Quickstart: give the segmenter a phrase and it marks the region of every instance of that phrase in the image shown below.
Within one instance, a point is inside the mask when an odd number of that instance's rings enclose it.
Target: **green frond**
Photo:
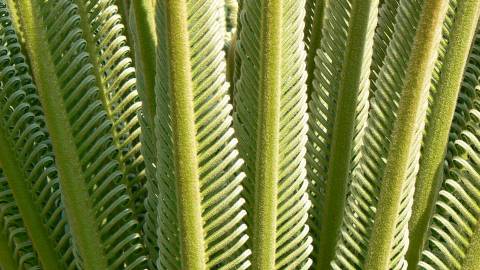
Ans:
[[[338,232],[342,220],[347,188],[351,173],[356,170],[360,157],[360,150],[363,143],[363,136],[368,113],[369,74],[372,52],[373,37],[378,9],[378,1],[372,1],[360,3],[356,1],[334,1],[329,4],[325,11],[325,20],[320,48],[317,52],[312,94],[309,106],[310,112],[309,122],[310,126],[308,149],[308,177],[311,181],[310,192],[313,204],[310,222],[314,239],[315,257],[316,268],[322,269],[328,266],[334,255]]]
[[[415,185],[415,191],[412,215],[409,225],[410,233],[410,244],[407,258],[412,270],[418,262],[420,253],[424,244],[439,187],[443,181],[443,165],[450,128],[460,87],[468,57],[480,14],[480,2],[476,1],[469,2],[460,0],[457,6],[457,1],[451,1],[443,27],[444,36],[440,45],[439,54],[433,74],[430,90],[429,111],[427,115],[427,122],[423,142],[422,156],[419,165],[419,170]]]
[[[311,239],[308,235],[308,227],[306,223],[310,202],[308,198],[305,161],[307,122],[305,52],[303,40],[304,1],[291,0],[287,1],[243,1],[240,16],[241,29],[238,33],[236,60],[236,68],[235,109],[234,122],[239,142],[239,150],[245,161],[245,170],[247,177],[245,183],[247,208],[252,214],[248,216],[247,223],[254,238],[250,245],[257,257],[254,268],[265,266],[281,268],[288,266],[306,269],[310,266]],[[255,249],[264,251],[268,256],[256,255]],[[273,7],[277,8],[271,18],[266,15],[273,11]],[[265,33],[274,33],[270,40]],[[270,208],[260,209],[266,204]],[[272,83],[267,82],[268,77],[272,79]],[[282,56],[276,54],[280,49]],[[260,238],[269,239],[264,242]],[[260,248],[260,244],[267,248]]]
[[[480,77],[479,63],[480,48],[479,43],[480,37],[477,31],[476,40],[472,49],[464,76],[462,87],[458,100],[452,127],[450,133],[450,142],[447,156],[448,168],[446,172],[447,179],[443,184],[438,197],[428,239],[419,264],[420,269],[478,269],[480,255],[479,226],[480,215],[479,182],[480,177],[478,171],[480,164],[479,152],[480,146],[480,112],[479,93]]]
[[[149,268],[154,269],[159,252],[157,242],[157,214],[158,186],[156,183],[156,157],[155,124],[154,120],[155,112],[155,95],[154,90],[156,62],[154,57],[156,50],[156,42],[155,24],[151,25],[150,20],[154,20],[154,6],[150,4],[150,0],[136,2],[130,6],[130,15],[129,19],[132,36],[134,40],[135,63],[137,78],[137,87],[142,103],[142,110],[138,115],[140,123],[141,129],[140,139],[141,143],[141,153],[143,157],[145,165],[145,175],[146,179],[145,188],[146,192],[144,204],[145,206],[145,215],[143,221],[143,237],[146,248],[149,254]],[[148,32],[153,31],[153,33],[145,33],[144,29],[148,29]]]
[[[450,37],[452,36],[452,27],[455,17],[457,5],[458,0],[449,0],[449,6],[446,18],[444,22],[442,34],[442,39],[438,50],[438,54],[435,65],[434,71],[433,71],[429,97],[429,105],[427,110],[426,127],[428,127],[428,123],[433,116],[431,112],[435,102],[434,102],[437,95],[437,90],[443,66],[445,59],[445,55],[449,46]]]
[[[245,175],[240,170],[242,162],[236,149],[237,140],[233,136],[231,111],[226,80],[226,68],[224,46],[224,34],[221,23],[223,12],[219,12],[218,6],[222,1],[214,0],[192,1],[163,1],[158,1],[156,23],[158,42],[157,57],[155,138],[156,146],[156,179],[148,184],[147,215],[158,218],[146,225],[152,229],[157,228],[157,241],[159,256],[157,262],[157,269],[246,269],[250,264],[248,258],[251,252],[244,246],[248,238],[243,220],[246,214],[242,195],[242,181]]]
[[[121,18],[118,12],[118,7],[113,4],[114,0],[82,1],[75,1],[78,7],[79,14],[82,19],[79,25],[82,31],[82,36],[86,41],[86,49],[93,67],[92,71],[95,76],[101,99],[103,103],[107,117],[113,125],[112,130],[112,138],[119,155],[118,160],[119,168],[123,176],[123,181],[127,188],[131,202],[130,208],[134,211],[137,219],[141,219],[145,211],[143,202],[146,192],[144,188],[145,178],[143,158],[140,152],[140,135],[141,131],[137,114],[141,106],[136,87],[135,71],[132,60],[129,55],[130,49],[127,44],[126,37],[123,33],[124,27],[121,22]]]
[[[141,4],[135,9],[134,4],[130,6],[129,18],[130,28],[134,29],[131,33],[134,40],[135,63],[137,78],[136,82],[139,94],[142,101],[142,109],[138,116],[141,128],[140,140],[141,142],[141,152],[144,161],[146,182],[144,187],[146,191],[144,200],[145,214],[143,221],[143,240],[146,248],[149,254],[149,268],[155,269],[155,265],[159,252],[157,242],[157,205],[158,187],[156,183],[156,146],[154,130],[155,130],[154,116],[155,108],[150,108],[154,106],[155,101],[149,100],[149,96],[154,97],[154,89],[149,89],[145,80],[146,77],[155,74],[142,58],[147,56],[142,54],[149,50],[144,46],[150,46],[157,42],[149,39],[143,41],[138,34],[138,28],[136,20],[140,20],[144,24],[145,14],[153,15],[152,6],[145,6],[151,1],[147,0],[137,4]],[[154,26],[148,26],[148,30],[153,30]],[[149,35],[144,35],[143,38],[152,37]],[[151,56],[147,61],[151,61]]]
[[[0,168],[0,268],[4,270],[31,269],[40,269],[40,265],[30,239],[29,238],[20,213],[8,184],[7,180]]]
[[[0,156],[4,173],[9,179],[8,188],[12,192],[29,236],[33,240],[33,244],[38,253],[38,259],[45,268],[54,269],[60,269],[73,264],[75,260],[72,251],[72,241],[69,231],[69,225],[65,219],[64,208],[59,188],[58,172],[55,166],[50,139],[45,129],[44,117],[36,90],[29,72],[29,68],[23,55],[5,3],[3,0],[0,4],[0,48],[1,54],[0,80],[1,84],[0,93]]]
[[[110,29],[105,35],[94,40],[86,32],[89,21],[86,6],[77,6],[70,0],[59,1],[35,2],[19,2],[19,9],[25,31],[26,44],[45,113],[45,119],[52,141],[56,164],[59,172],[62,198],[83,268],[91,269],[132,269],[142,266],[146,260],[140,240],[139,228],[132,209],[128,208],[131,204],[128,187],[123,184],[122,166],[119,152],[124,150],[117,148],[114,129],[116,124],[110,120],[111,107],[106,107],[102,102],[104,83],[108,82],[112,89],[120,85],[114,97],[119,93],[123,97],[130,89],[131,81],[127,71],[127,75],[119,80],[112,71],[123,72],[122,65],[129,64],[128,60],[118,63],[116,57],[123,58],[125,51],[120,42],[103,48],[103,43],[92,43],[98,41],[105,41],[118,36],[118,16],[112,16],[108,23],[98,20],[91,24],[105,31],[102,27]],[[98,76],[98,70],[90,63],[99,55],[94,55],[92,49],[96,45],[104,50],[105,63],[96,67],[110,74],[109,78]],[[104,11],[108,14],[115,12],[117,8],[113,7]],[[119,104],[118,100],[111,100],[111,104]],[[114,108],[121,108],[126,102]],[[121,70],[116,69],[112,64],[118,66]],[[92,9],[102,6],[94,5]]]
[[[145,161],[147,180],[146,188],[148,193],[145,202],[146,212],[144,228],[146,246],[149,252],[151,260],[154,264],[159,264],[159,254],[165,254],[162,267],[157,267],[160,269],[180,268],[180,256],[178,227],[177,216],[177,202],[176,189],[174,184],[170,183],[171,179],[175,179],[173,175],[173,163],[171,119],[168,115],[170,112],[170,103],[168,91],[168,66],[159,60],[162,59],[168,59],[167,49],[168,51],[167,42],[159,42],[156,51],[155,96],[155,113],[166,118],[160,121],[155,115],[154,125],[149,125],[145,117],[141,117],[144,129],[142,129],[142,151]],[[164,20],[165,16],[163,9],[165,4],[158,2],[156,7],[155,16],[155,26],[157,38],[161,36],[166,36]],[[159,243],[159,235],[171,234],[162,241],[169,241],[164,247],[160,253],[159,248],[163,245]],[[157,148],[160,152],[159,159],[157,159]],[[161,93],[157,89],[165,89]],[[160,107],[158,102],[163,105]]]
[[[361,150],[362,158],[358,166],[358,171],[354,172],[347,200],[346,212],[341,231],[341,238],[333,265],[337,269],[354,269],[358,267],[365,267],[366,257],[373,252],[383,252],[390,257],[388,264],[390,269],[402,269],[407,266],[404,257],[408,244],[408,219],[410,215],[415,177],[418,166],[419,153],[427,104],[427,91],[419,91],[414,93],[419,95],[417,104],[409,103],[413,106],[418,106],[408,114],[412,121],[409,138],[410,142],[406,149],[396,150],[408,156],[406,160],[390,160],[393,147],[394,125],[398,125],[397,114],[399,110],[400,97],[406,80],[407,68],[410,61],[419,60],[411,56],[416,31],[423,5],[423,1],[402,0],[399,4],[401,7],[396,16],[395,29],[386,53],[383,66],[378,75],[375,92],[371,104],[364,140],[364,145]],[[395,207],[389,221],[393,224],[392,239],[384,239],[392,242],[391,248],[383,250],[371,250],[374,226],[383,226],[375,219],[379,216],[376,212],[380,206],[391,206]],[[405,179],[396,183],[392,183],[385,174],[387,165],[399,161],[403,163]],[[400,185],[395,194],[386,194],[386,190],[391,188],[391,185]],[[381,192],[384,193],[381,205],[379,201]],[[397,199],[394,203],[388,203],[384,200],[392,200]],[[417,74],[410,74],[412,82]],[[384,265],[377,265],[381,270]],[[425,63],[426,67],[430,67],[429,63]],[[388,0],[383,5],[388,5]]]

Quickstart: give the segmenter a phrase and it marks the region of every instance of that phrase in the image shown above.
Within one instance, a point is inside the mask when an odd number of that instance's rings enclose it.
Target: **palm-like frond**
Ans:
[[[411,242],[407,256],[410,265],[417,265],[421,250],[424,244],[436,197],[443,178],[443,164],[451,121],[454,115],[455,106],[468,56],[477,26],[480,13],[480,2],[459,1],[458,6],[456,1],[451,1],[443,27],[444,32],[431,82],[429,105],[430,110],[427,114],[427,124],[423,140],[422,156],[419,165],[419,170],[415,185],[415,191],[412,215],[409,225]]]
[[[89,60],[99,56],[93,54],[91,37],[86,32],[84,40],[81,32],[89,30],[86,26],[89,22],[86,6],[77,6],[71,1],[32,2],[18,2],[27,42],[27,47],[45,113],[45,119],[51,135],[56,164],[59,169],[61,190],[68,218],[83,267],[91,269],[122,268],[131,269],[143,264],[145,260],[140,242],[137,222],[130,206],[131,202],[127,186],[123,184],[121,149],[117,148],[114,129],[118,126],[110,120],[110,110],[123,111],[122,103],[110,99],[113,108],[102,104],[102,84],[108,82],[113,90],[118,85],[119,89],[112,98],[118,94],[124,98],[131,89],[131,81],[127,71],[126,77],[112,75],[111,71],[122,72],[122,67],[115,57],[123,58],[125,51],[119,42],[101,49],[111,48],[103,52],[106,62],[93,67]],[[99,76],[96,68],[101,69],[109,75],[108,79]],[[108,31],[104,41],[111,38],[108,34],[118,37],[118,31]],[[118,17],[114,16],[109,23],[116,24]],[[97,27],[111,26],[97,22]],[[132,119],[120,119],[124,124]],[[107,65],[118,65],[120,70]],[[109,12],[114,12],[116,8],[110,8]],[[129,104],[130,99],[126,99],[125,104]],[[117,53],[111,59],[112,53]],[[117,127],[125,128],[121,124]]]
[[[305,148],[307,127],[306,106],[306,95],[305,53],[303,39],[304,1],[280,1],[282,6],[281,22],[277,33],[281,36],[278,46],[281,47],[282,55],[279,73],[278,89],[274,90],[278,103],[272,110],[278,110],[278,130],[271,130],[262,125],[259,111],[268,106],[267,103],[275,101],[262,98],[266,91],[261,84],[262,76],[268,76],[268,56],[261,56],[266,37],[261,34],[272,26],[265,22],[267,5],[270,5],[269,1],[243,1],[240,16],[240,28],[237,44],[236,66],[239,70],[235,88],[235,125],[239,140],[239,148],[246,164],[245,169],[247,176],[245,183],[247,207],[252,213],[247,220],[252,233],[260,227],[259,223],[269,220],[275,224],[272,231],[264,233],[273,243],[268,252],[272,252],[275,267],[282,268],[288,266],[306,269],[312,263],[308,258],[311,249],[306,222],[308,209],[310,205],[306,190],[307,186],[305,164]],[[275,175],[279,178],[263,176],[258,165],[263,163],[271,157],[260,156],[268,140],[280,146],[271,158],[276,160],[276,168],[269,172]],[[271,219],[258,212],[260,202],[270,203],[270,199],[274,200]],[[256,196],[262,186],[275,191],[273,193]],[[269,266],[271,262],[270,256],[264,260]],[[252,243],[254,249],[256,244]]]
[[[314,79],[315,62],[315,58],[317,54],[317,51],[322,45],[321,41],[323,33],[323,28],[327,11],[327,8],[330,4],[330,0],[306,0],[305,5],[305,17],[304,38],[305,46],[307,53],[306,61],[307,71],[308,76],[307,79],[307,92],[309,100],[313,90],[312,82]]]
[[[480,177],[478,173],[480,162],[479,154],[480,144],[479,122],[480,118],[480,105],[479,100],[480,70],[478,69],[480,50],[479,44],[480,36],[477,34],[475,43],[471,53],[464,77],[464,81],[458,101],[454,121],[457,125],[452,126],[448,160],[450,160],[447,172],[447,179],[443,185],[436,203],[436,210],[433,218],[429,237],[419,265],[421,269],[475,269],[479,263],[479,240],[480,232],[478,228],[480,217],[480,201],[478,197],[478,184]]]
[[[182,2],[162,1],[157,2],[157,33],[159,46],[157,51],[156,106],[155,132],[156,140],[156,181],[148,186],[149,197],[147,203],[152,203],[148,211],[157,211],[157,225],[151,228],[157,228],[157,242],[160,253],[157,263],[158,269],[178,269],[192,267],[196,269],[246,269],[249,265],[248,257],[251,252],[244,247],[247,237],[245,233],[246,226],[243,222],[246,213],[243,209],[244,200],[241,196],[244,174],[239,171],[243,162],[239,157],[236,148],[237,141],[233,136],[232,121],[226,79],[225,55],[223,50],[224,38],[221,22],[224,15],[218,8],[220,1],[216,0]],[[177,83],[184,83],[188,86],[180,89]],[[182,59],[184,66],[179,66],[177,59]],[[166,22],[176,17],[176,23]],[[185,162],[186,157],[191,158],[187,165]],[[172,36],[181,37],[181,40],[176,40]],[[190,125],[191,129],[185,129],[185,125]]]
[[[30,75],[28,66],[23,55],[5,3],[0,1],[1,24],[0,29],[1,73],[0,108],[1,112],[0,129],[1,160],[5,173],[10,180],[8,186],[4,186],[7,193],[11,190],[15,198],[17,207],[22,215],[26,230],[32,239],[42,265],[55,269],[68,266],[74,263],[72,248],[72,242],[67,222],[64,217],[65,213],[59,187],[58,173],[55,165],[49,136],[46,132],[44,118],[37,92]]]
[[[316,241],[320,238],[320,226],[322,218],[323,208],[330,156],[333,127],[335,122],[336,102],[338,95],[338,87],[340,74],[340,70],[338,67],[342,65],[345,52],[348,30],[348,25],[350,14],[350,1],[335,1],[326,9],[326,27],[322,29],[324,36],[322,40],[322,48],[318,53],[316,60],[315,78],[313,82],[314,90],[311,97],[310,110],[308,152],[308,177],[311,182],[309,186],[313,206],[312,211],[311,227],[313,236]],[[342,5],[347,5],[348,9],[344,8]]]
[[[442,35],[442,39],[439,48],[434,70],[432,75],[432,79],[430,88],[429,99],[429,105],[427,111],[426,126],[428,126],[429,119],[433,117],[431,114],[431,110],[434,105],[434,100],[436,96],[438,85],[442,71],[443,63],[445,59],[445,55],[448,48],[452,27],[455,17],[457,5],[458,1],[454,0],[449,0],[449,8],[447,12],[447,16],[444,22],[443,30]]]
[[[148,54],[153,51],[155,54],[156,33],[144,33],[138,30],[144,29],[147,32],[154,31],[155,25],[150,25],[150,20],[153,20],[154,14],[152,1],[148,0],[137,1],[130,6],[129,17],[129,22],[131,31],[131,35],[134,41],[135,63],[138,93],[142,101],[142,108],[138,116],[141,128],[140,141],[141,139],[141,151],[145,167],[145,172],[146,182],[144,187],[146,192],[144,200],[145,214],[143,221],[143,239],[147,250],[149,254],[149,267],[154,269],[156,260],[159,254],[157,242],[157,213],[158,187],[156,183],[156,146],[154,130],[155,125],[154,121],[155,109],[154,83],[155,71],[155,58]]]
[[[309,179],[311,180],[310,191],[314,207],[311,212],[311,225],[315,248],[315,258],[319,268],[327,267],[334,254],[334,250],[338,232],[342,219],[346,188],[352,171],[355,171],[360,158],[360,150],[363,143],[363,136],[368,112],[369,74],[372,52],[373,35],[376,24],[378,1],[371,1],[361,4],[355,1],[335,1],[326,6],[325,19],[320,49],[317,53],[313,85],[313,90],[309,106],[311,115],[309,121],[310,125],[308,151]],[[351,52],[353,47],[359,52]]]
[[[377,251],[369,250],[374,225],[381,227],[380,223],[374,224],[379,206],[380,193],[382,189],[386,190],[385,183],[391,183],[390,179],[384,179],[388,162],[397,162],[389,160],[392,149],[392,139],[395,124],[398,112],[401,92],[404,87],[407,70],[411,57],[414,38],[423,6],[423,1],[412,1],[406,0],[399,3],[401,7],[396,16],[395,28],[394,33],[387,50],[383,66],[376,82],[377,89],[371,102],[371,109],[365,133],[364,145],[361,151],[362,156],[358,171],[354,173],[347,201],[346,214],[341,231],[341,239],[333,265],[338,269],[353,269],[357,267],[364,267],[365,260],[368,253]],[[418,91],[424,95],[419,97],[417,114],[413,115],[411,145],[404,149],[409,149],[408,157],[405,161],[405,180],[396,184],[402,185],[396,190],[399,200],[398,211],[391,216],[394,230],[391,249],[379,251],[390,255],[389,269],[403,269],[407,266],[404,257],[408,244],[408,219],[410,215],[413,193],[414,182],[418,166],[419,153],[427,104],[427,91]],[[426,66],[430,67],[429,63],[424,62]],[[387,206],[391,204],[383,202]]]
[[[145,179],[143,158],[140,153],[140,127],[137,113],[141,105],[138,96],[136,88],[135,70],[131,58],[129,57],[130,51],[123,33],[123,27],[117,6],[113,4],[114,0],[100,0],[98,1],[76,1],[82,19],[79,24],[86,42],[86,49],[90,55],[89,59],[93,67],[92,72],[95,77],[108,119],[113,123],[112,136],[113,142],[119,153],[118,160],[119,168],[123,175],[125,184],[132,203],[130,207],[135,213],[137,218],[145,213],[143,199],[145,195],[144,185]]]

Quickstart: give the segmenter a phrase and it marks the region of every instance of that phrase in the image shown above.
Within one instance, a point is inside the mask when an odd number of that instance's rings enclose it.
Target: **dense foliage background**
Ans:
[[[480,269],[480,31],[478,27],[480,4],[478,0],[55,0],[0,0],[0,269],[259,269],[384,269]]]

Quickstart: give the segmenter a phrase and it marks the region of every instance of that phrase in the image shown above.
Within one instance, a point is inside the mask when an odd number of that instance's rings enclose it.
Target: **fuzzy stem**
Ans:
[[[422,156],[420,160],[420,166],[416,183],[412,216],[409,223],[410,233],[410,244],[407,256],[409,269],[416,269],[425,240],[427,231],[434,207],[439,185],[443,179],[436,176],[443,168],[443,164],[451,123],[453,118],[464,70],[468,57],[471,42],[474,36],[480,12],[480,1],[474,0],[459,1],[451,32],[452,34],[446,54],[433,106],[431,112],[432,117],[428,123],[424,140]]]
[[[180,234],[182,269],[205,269],[207,259],[205,255],[205,248],[203,226],[198,168],[196,134],[193,98],[193,90],[190,57],[190,48],[188,30],[188,24],[187,5],[186,1],[167,0],[166,5],[168,42],[170,74],[170,93],[172,100],[172,114],[175,173],[177,180],[177,194]]]
[[[322,219],[320,238],[317,254],[317,269],[325,269],[329,268],[330,262],[333,259],[339,234],[339,230],[343,220],[347,186],[350,168],[356,113],[357,101],[364,73],[365,62],[370,60],[365,57],[365,51],[372,49],[367,47],[370,42],[368,42],[368,32],[371,19],[376,13],[375,11],[378,7],[378,0],[355,0],[352,5],[352,16],[350,20],[350,24],[344,68],[342,70],[337,105],[337,109],[332,138],[331,156],[329,162],[324,211]]]
[[[253,243],[253,255],[252,270],[275,269],[276,240],[277,192],[279,177],[279,156],[281,75],[282,13],[282,1],[274,0],[263,0],[262,24],[261,61],[259,99],[257,146],[255,185],[254,228]]]
[[[82,258],[84,269],[101,270],[107,269],[107,258],[103,250],[92,205],[78,155],[63,99],[60,93],[60,85],[51,56],[45,33],[43,31],[44,27],[39,6],[35,1],[20,1],[19,7],[25,28],[25,35],[27,47],[40,96],[44,110],[46,123],[50,133],[57,165],[60,176],[60,181],[65,207],[76,245]]]
[[[397,216],[399,211],[401,196],[407,174],[410,153],[414,142],[416,125],[416,120],[421,112],[422,98],[427,95],[423,92],[427,91],[434,65],[432,59],[435,59],[440,40],[443,21],[447,10],[448,0],[426,0],[423,9],[415,39],[404,86],[398,110],[398,117],[395,124],[388,160],[383,177],[379,200],[365,262],[364,268],[371,270],[387,270],[389,266]]]

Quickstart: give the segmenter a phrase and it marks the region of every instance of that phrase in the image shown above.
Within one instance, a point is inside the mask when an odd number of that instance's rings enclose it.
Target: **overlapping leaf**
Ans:
[[[432,221],[429,237],[419,265],[421,269],[474,269],[478,266],[479,248],[478,240],[480,233],[479,229],[480,211],[479,187],[480,145],[480,128],[478,124],[480,119],[479,86],[480,71],[478,68],[480,51],[478,33],[476,38],[464,76],[464,81],[458,101],[452,129],[447,158],[448,166],[446,173],[447,178],[443,185],[436,203],[436,211]]]
[[[307,214],[310,203],[307,193],[306,169],[305,164],[305,148],[307,127],[306,102],[306,81],[305,62],[306,53],[304,49],[303,37],[304,1],[282,1],[283,11],[281,28],[282,46],[280,101],[279,154],[279,170],[278,174],[280,178],[276,184],[278,192],[277,198],[276,235],[275,263],[278,268],[288,267],[308,268],[312,261],[308,257],[311,250],[311,240],[308,235]],[[237,79],[235,87],[235,126],[239,139],[239,149],[246,163],[245,170],[247,177],[245,183],[247,206],[251,214],[248,218],[248,223],[251,228],[255,227],[253,219],[255,209],[254,192],[255,182],[263,179],[256,179],[257,145],[259,125],[258,112],[263,105],[259,104],[260,74],[262,69],[266,68],[261,58],[262,31],[261,26],[262,17],[266,16],[262,10],[262,1],[243,1],[240,17],[241,28],[238,36],[236,57]]]
[[[27,232],[31,238],[35,239],[35,248],[39,249],[39,259],[45,267],[75,267],[76,261],[73,252],[73,244],[65,214],[59,186],[58,172],[55,166],[50,139],[45,127],[44,116],[33,80],[29,72],[29,68],[23,55],[5,3],[3,0],[0,4],[0,33],[1,69],[0,107],[1,151],[8,156],[9,162],[3,161],[6,175],[10,177],[10,184],[5,183],[6,178],[2,178],[2,189],[5,196],[15,200],[9,206],[8,201],[4,201],[4,233],[12,237],[11,241],[23,241],[27,251],[28,249],[28,239],[21,235]],[[30,257],[25,263],[29,260],[36,261],[36,252],[28,251],[22,256]],[[46,253],[55,254],[54,258],[46,259]],[[24,221],[19,217],[23,215]],[[59,261],[52,264],[52,261]]]
[[[422,1],[403,0],[398,4],[402,7],[397,14],[393,36],[388,47],[382,68],[375,83],[377,89],[371,102],[371,109],[365,133],[364,144],[361,150],[362,158],[359,165],[359,170],[354,173],[347,200],[346,214],[341,231],[341,239],[333,265],[337,269],[355,269],[362,266],[366,255],[380,192],[380,187],[389,152],[391,139],[400,97],[412,48],[415,32],[422,8]],[[400,210],[397,214],[394,239],[394,244],[391,251],[390,269],[404,269],[406,265],[404,255],[408,246],[408,218],[410,214],[413,194],[414,181],[418,165],[419,153],[427,104],[426,96],[423,102],[422,111],[415,122],[415,141],[410,156],[406,180],[402,190]],[[387,1],[382,5],[387,5]]]
[[[130,106],[135,100],[133,69],[129,68],[130,60],[125,58],[126,50],[124,46],[115,6],[110,6],[105,1],[83,2],[78,6],[70,0],[27,3],[22,1],[19,6],[25,28],[29,55],[35,71],[50,133],[61,178],[62,194],[65,204],[83,267],[89,268],[102,267],[130,269],[144,265],[146,258],[143,253],[137,221],[131,209],[132,204],[129,189],[124,183],[125,166],[138,162],[137,158],[130,159],[129,155],[137,156],[139,150],[132,146],[137,144],[138,133],[130,134],[131,129],[138,125],[136,118],[135,105]],[[87,4],[94,12],[100,12],[95,21],[89,18]],[[90,23],[97,35],[94,41],[90,35]],[[62,149],[70,149],[67,158]],[[48,78],[44,77],[46,72],[52,75]],[[45,46],[40,54],[38,47]],[[127,144],[130,152],[124,151]],[[53,104],[52,97],[58,97]],[[98,56],[102,61],[98,62]]]
[[[179,180],[175,166],[178,145],[173,143],[182,132],[193,132],[197,148],[192,149],[198,163],[188,165],[195,167],[198,173],[198,178],[201,213],[180,213],[182,214],[201,215],[204,250],[197,250],[206,261],[205,267],[209,269],[246,269],[249,265],[248,257],[251,252],[244,246],[248,238],[245,232],[246,226],[243,222],[246,213],[243,209],[244,200],[241,196],[242,190],[242,181],[245,175],[240,170],[243,161],[239,157],[236,148],[237,141],[233,136],[231,111],[226,80],[226,72],[225,54],[223,50],[224,40],[224,30],[221,23],[225,16],[223,10],[218,8],[222,1],[214,0],[186,1],[187,18],[188,34],[189,66],[184,67],[190,69],[191,75],[194,119],[185,119],[194,122],[195,131],[174,130],[173,120],[188,116],[175,114],[172,108],[174,103],[170,73],[172,69],[168,47],[169,32],[174,25],[167,25],[166,1],[158,1],[157,6],[157,32],[159,44],[157,51],[156,104],[155,134],[156,146],[156,180],[148,185],[147,212],[153,217],[157,214],[157,221],[150,221],[151,228],[157,228],[157,243],[160,254],[156,264],[159,269],[181,269],[183,249],[180,239],[190,237],[182,232],[179,217],[178,197],[183,196],[177,190]]]

